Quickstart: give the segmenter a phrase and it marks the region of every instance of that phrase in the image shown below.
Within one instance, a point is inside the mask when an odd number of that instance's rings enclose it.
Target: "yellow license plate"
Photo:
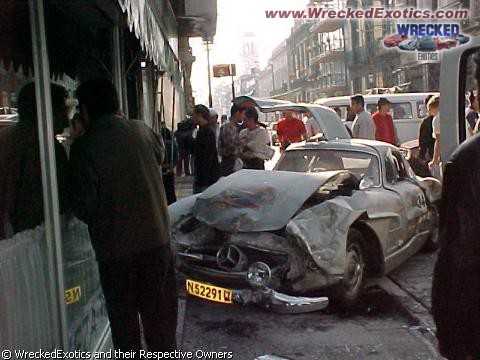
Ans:
[[[233,295],[231,290],[207,284],[187,279],[186,282],[186,290],[188,294],[208,300],[216,302],[225,303],[229,304],[233,303],[232,295]]]

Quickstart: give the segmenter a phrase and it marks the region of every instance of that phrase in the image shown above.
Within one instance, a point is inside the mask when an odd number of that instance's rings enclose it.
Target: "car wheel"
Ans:
[[[439,243],[439,213],[437,205],[433,205],[430,210],[431,212],[431,216],[435,218],[434,219],[435,225],[433,230],[424,246],[424,251],[428,252],[432,252],[439,248]]]
[[[362,233],[356,229],[350,229],[348,236],[345,263],[345,272],[341,283],[337,286],[335,298],[345,307],[352,307],[358,303],[364,290],[367,277],[366,268],[367,270],[366,262],[365,243]]]

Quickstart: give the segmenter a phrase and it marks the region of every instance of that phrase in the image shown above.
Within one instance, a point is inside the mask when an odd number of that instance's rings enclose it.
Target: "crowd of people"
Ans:
[[[222,176],[227,176],[241,169],[265,170],[265,162],[273,158],[275,151],[272,147],[270,136],[264,124],[259,121],[259,115],[256,109],[251,107],[243,107],[235,104],[231,107],[230,119],[222,115],[221,125],[218,122],[218,116],[217,112],[202,105],[196,105],[190,119],[179,123],[175,136],[179,151],[176,176],[193,175],[193,194],[200,193],[213,184]],[[286,148],[289,144],[307,139],[307,130],[303,121],[293,116],[293,112],[285,111],[284,116],[278,123],[277,133],[282,149]],[[315,133],[320,132],[317,128]]]

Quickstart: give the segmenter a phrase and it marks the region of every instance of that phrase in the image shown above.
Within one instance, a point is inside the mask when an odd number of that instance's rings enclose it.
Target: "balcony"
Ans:
[[[318,55],[317,55],[311,59],[311,65],[318,63],[324,63],[335,62],[343,59],[345,51],[344,48],[338,48],[334,49],[331,49]]]
[[[322,82],[321,87],[320,86],[321,91],[328,94],[343,90],[346,86],[346,78],[344,74],[331,74],[326,77]]]
[[[314,23],[310,28],[310,32],[315,33],[325,33],[332,32],[341,28],[342,28],[345,23],[345,19],[322,19],[317,22]]]

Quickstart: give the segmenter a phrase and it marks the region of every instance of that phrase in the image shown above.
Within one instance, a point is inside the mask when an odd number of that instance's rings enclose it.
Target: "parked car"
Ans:
[[[400,43],[399,42],[398,48],[402,50],[411,51],[417,50],[416,49],[419,38],[418,36],[411,36],[409,37],[408,37]]]
[[[5,127],[15,124],[18,120],[18,115],[16,109],[12,108],[5,107],[1,107],[0,110],[0,130]]]
[[[343,139],[291,145],[282,156],[274,171],[243,170],[222,179],[202,193],[182,200],[169,207],[172,224],[172,238],[176,248],[179,268],[187,277],[186,289],[189,294],[213,301],[245,304],[254,303],[285,312],[315,311],[327,305],[327,297],[303,298],[305,294],[327,295],[349,307],[359,301],[368,278],[384,276],[425,246],[437,247],[438,204],[442,185],[435,179],[424,179],[414,176],[407,162],[397,148],[381,142]]]
[[[364,95],[366,106],[366,110],[372,113],[376,111],[376,107],[379,97],[385,97],[392,103],[391,112],[397,132],[400,144],[418,138],[420,125],[427,112],[424,101],[427,96],[431,94],[439,94],[437,93],[398,93],[396,94],[386,94]],[[323,98],[315,101],[315,104],[331,107],[338,107],[342,113],[341,118],[347,126],[351,127],[353,119],[349,114],[350,96],[342,96],[340,97]]]
[[[385,47],[395,47],[399,45],[400,43],[408,38],[409,37],[405,35],[395,34],[384,39],[384,43]]]
[[[437,44],[433,37],[429,36],[423,36],[418,40],[417,45],[417,51],[436,51],[437,49]]]
[[[456,42],[455,38],[444,36],[440,36],[436,38],[437,48],[437,50],[449,49],[456,46],[457,44],[457,40]]]

